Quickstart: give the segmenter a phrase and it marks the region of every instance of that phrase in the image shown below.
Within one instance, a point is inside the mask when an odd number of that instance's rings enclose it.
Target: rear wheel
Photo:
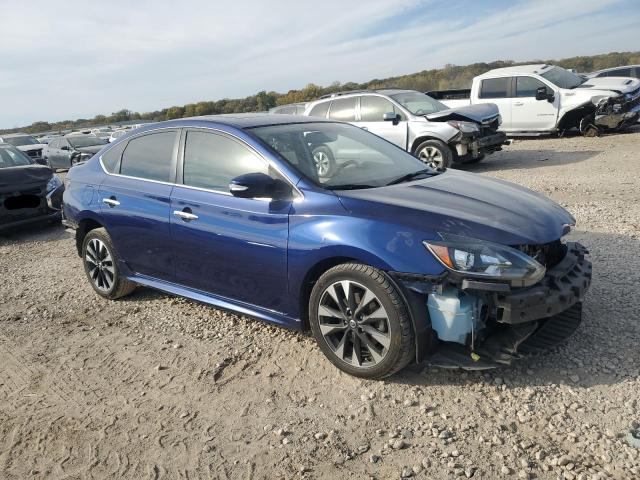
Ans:
[[[414,337],[405,301],[386,275],[377,269],[361,264],[351,263],[334,267],[321,276],[313,288],[310,300],[310,325],[319,347],[331,362],[340,369],[352,375],[365,378],[381,378],[394,374],[408,364],[415,356]]]
[[[118,265],[118,255],[113,245],[109,235],[104,228],[98,228],[88,232],[83,241],[82,256],[86,275],[91,285],[96,292],[104,298],[115,299],[128,295],[135,289],[136,285],[121,275]]]
[[[418,158],[427,165],[435,169],[442,169],[449,168],[453,162],[453,152],[444,142],[435,139],[431,139],[423,142],[416,148],[414,154]]]

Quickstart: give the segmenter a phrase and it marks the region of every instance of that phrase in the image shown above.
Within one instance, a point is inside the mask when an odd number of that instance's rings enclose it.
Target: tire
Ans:
[[[336,172],[336,164],[334,155],[330,148],[325,145],[320,145],[313,149],[312,153],[317,173],[319,178],[325,178],[330,177]]]
[[[105,298],[112,300],[123,297],[129,294],[136,288],[136,284],[131,282],[121,275],[118,265],[119,257],[107,232],[104,228],[97,228],[88,232],[83,241],[82,248],[82,256],[84,269],[90,284],[99,295]]]
[[[390,376],[402,369],[415,358],[414,334],[405,301],[400,293],[385,273],[372,267],[356,263],[348,263],[334,267],[323,274],[312,288],[309,304],[309,320],[312,332],[322,352],[339,369],[353,376],[371,379],[378,379]]]
[[[451,167],[453,163],[454,154],[450,147],[440,140],[430,139],[419,144],[414,151],[414,155],[424,163],[436,169],[443,169]]]

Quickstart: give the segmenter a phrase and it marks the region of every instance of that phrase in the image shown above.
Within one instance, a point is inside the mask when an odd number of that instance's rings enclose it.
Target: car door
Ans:
[[[364,95],[360,97],[360,115],[359,120],[354,124],[377,135],[395,144],[404,149],[407,149],[407,140],[408,128],[406,116],[386,98],[376,95]],[[385,121],[383,117],[385,113],[394,113],[401,116],[398,122]]]
[[[184,133],[182,161],[178,174],[181,181],[174,188],[171,199],[171,221],[177,282],[185,286],[279,312],[285,312],[288,304],[287,266],[288,221],[291,202],[238,198],[229,194],[229,183],[235,177],[250,173],[264,173],[284,180],[258,153],[245,143],[230,135],[219,131],[187,129]]]
[[[129,269],[137,274],[168,281],[174,281],[175,273],[171,243],[170,210],[170,196],[175,178],[176,160],[179,138],[178,129],[163,129],[136,136],[124,144],[118,144],[103,154],[101,161],[103,168],[108,172],[99,188],[99,200],[101,204],[101,215],[105,226],[111,237],[119,255]]]
[[[516,130],[512,124],[512,109],[511,86],[511,77],[499,77],[497,78],[489,78],[481,80],[480,87],[478,93],[478,103],[492,103],[496,104],[499,110],[502,120],[501,130],[508,131]]]
[[[60,139],[54,139],[43,149],[46,153],[46,159],[52,168],[59,168],[57,157],[59,155],[58,150]]]
[[[529,76],[518,76],[514,78],[514,88],[515,92],[512,102],[511,124],[514,129],[522,131],[548,131],[554,129],[557,122],[559,109],[558,107],[560,99],[558,94],[548,85],[535,77]],[[541,87],[547,88],[547,94],[553,94],[553,99],[551,102],[546,99],[540,100],[536,100],[536,90]]]
[[[57,160],[58,164],[58,168],[71,168],[71,155],[73,151],[73,148],[70,143],[65,137],[60,140],[58,151]]]

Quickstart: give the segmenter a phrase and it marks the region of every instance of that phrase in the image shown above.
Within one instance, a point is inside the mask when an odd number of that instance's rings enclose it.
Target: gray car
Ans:
[[[71,134],[53,140],[44,148],[43,155],[48,164],[55,169],[67,169],[76,163],[82,161],[87,160],[109,143],[107,139],[97,137],[91,134]]]
[[[483,159],[485,155],[501,149],[506,142],[505,134],[497,131],[501,121],[497,105],[487,104],[451,109],[440,102],[419,91],[395,89],[365,90],[338,93],[325,96],[307,106],[304,115],[335,119],[351,123],[384,138],[415,155],[427,164],[435,168],[445,168],[457,163],[474,163]],[[341,159],[336,159],[330,150],[319,146],[313,151],[320,176],[328,175],[341,164]],[[352,157],[357,154],[345,148],[346,157]]]

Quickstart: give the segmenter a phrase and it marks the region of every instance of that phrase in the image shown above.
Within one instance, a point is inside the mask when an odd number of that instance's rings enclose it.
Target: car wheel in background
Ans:
[[[416,157],[420,159],[424,163],[432,168],[441,169],[447,168],[451,166],[453,162],[453,153],[447,144],[441,141],[434,139],[430,139],[419,144],[414,153]]]
[[[315,284],[311,294],[309,310],[310,326],[320,348],[330,361],[340,369],[352,375],[365,378],[383,378],[393,374],[405,367],[415,356],[414,334],[404,299],[385,273],[372,267],[356,263],[337,265],[323,274]]]
[[[322,178],[330,177],[335,171],[336,167],[335,159],[330,148],[324,145],[319,146],[314,148],[312,153],[317,172],[319,177]]]
[[[135,289],[136,285],[121,275],[118,265],[118,255],[112,243],[110,236],[104,228],[99,228],[90,231],[85,237],[83,242],[82,255],[85,272],[90,283],[94,290],[104,298],[115,299],[128,295]]]

